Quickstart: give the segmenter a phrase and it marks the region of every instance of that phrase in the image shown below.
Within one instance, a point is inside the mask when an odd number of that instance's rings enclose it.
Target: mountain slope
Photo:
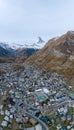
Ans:
[[[29,48],[20,48],[16,50],[16,62],[23,62],[24,61],[33,54],[37,52],[38,50],[39,49]]]
[[[47,69],[49,71],[56,71],[66,76],[69,82],[70,81],[72,83],[74,79],[74,32],[72,31],[70,31],[60,37],[58,38],[54,38],[49,40],[47,44],[46,42],[46,44],[43,49],[42,49],[32,56],[27,60],[27,63],[35,65],[41,68]]]

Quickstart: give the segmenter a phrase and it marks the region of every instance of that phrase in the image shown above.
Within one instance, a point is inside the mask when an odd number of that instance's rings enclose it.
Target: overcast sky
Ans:
[[[62,34],[68,31],[69,30],[74,30],[74,0],[0,0],[0,41],[8,41],[12,42],[15,41],[33,41],[39,36],[40,36],[44,39],[42,40],[46,40],[46,41],[51,38]]]

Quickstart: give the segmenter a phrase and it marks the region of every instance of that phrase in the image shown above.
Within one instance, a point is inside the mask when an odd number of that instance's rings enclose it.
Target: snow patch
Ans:
[[[55,55],[59,57],[65,55],[63,53],[57,50],[53,49],[54,56]]]

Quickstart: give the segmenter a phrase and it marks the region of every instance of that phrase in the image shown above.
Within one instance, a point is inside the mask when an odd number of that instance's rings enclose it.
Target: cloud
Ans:
[[[74,9],[73,4],[74,6],[74,0],[45,0],[15,0],[0,0],[0,40],[7,40],[11,41],[24,40],[31,40],[35,38],[39,35],[43,36],[47,41],[50,37],[61,34],[69,30],[74,29],[73,25],[74,23],[74,14],[73,16]]]

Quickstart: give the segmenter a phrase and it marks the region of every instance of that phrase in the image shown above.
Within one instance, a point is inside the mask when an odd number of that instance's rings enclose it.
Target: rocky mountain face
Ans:
[[[16,51],[8,46],[8,44],[4,43],[1,42],[0,45],[0,63],[9,62],[13,62],[15,58],[14,59],[16,52]]]
[[[51,72],[52,71],[57,71],[57,72],[62,74],[66,76],[64,77],[67,77],[68,81],[72,84],[74,84],[74,31],[68,31],[68,32],[60,37],[51,39],[47,42],[43,49],[42,49],[30,57],[27,61],[28,64],[32,64],[38,66],[38,67],[46,69]]]
[[[15,54],[15,50],[9,47],[8,44],[2,43],[0,43],[0,56],[11,56]]]
[[[9,61],[10,62],[9,58],[10,60],[11,58],[12,63],[15,59],[15,62],[21,62],[25,61],[28,57],[35,53],[37,53],[35,52],[39,50],[38,49],[30,48],[20,48],[16,50],[15,50],[11,48],[5,48],[1,46],[0,47],[0,63],[3,62],[8,62]],[[13,59],[14,59],[14,60],[13,61]]]

